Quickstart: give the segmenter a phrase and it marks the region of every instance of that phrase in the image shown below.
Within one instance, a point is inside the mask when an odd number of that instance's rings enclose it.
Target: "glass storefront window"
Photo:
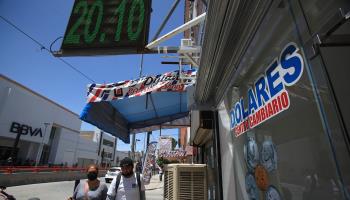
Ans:
[[[350,59],[347,55],[350,49],[350,47],[334,47],[321,47],[322,56],[317,56],[310,62],[317,88],[323,111],[327,120],[327,128],[332,140],[339,166],[345,187],[344,189],[347,190],[348,196],[350,193],[350,162],[349,157],[350,153],[349,138],[348,132],[350,127],[349,116],[350,110],[348,109],[349,95],[349,91],[346,86],[350,84],[347,75],[349,70],[346,66]],[[332,73],[336,72],[333,78],[329,77],[330,68]],[[337,98],[337,103],[335,101],[333,97],[333,92]],[[330,85],[333,85],[333,91],[330,90]],[[325,68],[328,68],[328,77],[325,69]],[[325,62],[323,64],[322,57]],[[339,109],[337,110],[337,104]]]
[[[216,198],[215,194],[216,178],[218,171],[215,167],[215,161],[213,145],[210,143],[206,145],[205,150],[205,164],[207,164],[207,173],[208,191],[208,200],[215,200]]]
[[[299,1],[301,5],[312,34],[314,34],[318,32],[323,25],[329,21],[332,17],[336,15],[340,16],[341,11],[345,14],[350,11],[350,7],[349,2],[348,0],[331,0],[333,1],[325,0],[310,0],[306,1]],[[325,33],[320,33],[323,34]]]
[[[323,127],[323,122],[319,112],[308,70],[308,64],[301,45],[293,19],[286,5],[274,2],[269,10],[248,49],[239,67],[239,74],[230,92],[227,96],[226,102],[231,102],[227,107],[229,114],[239,104],[244,106],[240,116],[235,115],[238,119],[247,115],[245,108],[251,107],[251,115],[269,103],[269,97],[278,96],[281,100],[276,99],[275,103],[271,103],[271,108],[266,107],[267,112],[272,109],[280,111],[271,111],[275,116],[255,124],[253,128],[243,132],[240,136],[235,137],[233,132],[233,144],[236,154],[234,161],[237,192],[236,199],[328,199],[342,199],[340,181],[336,172],[335,159],[332,154],[332,150],[327,135]],[[303,71],[301,71],[301,77],[294,81],[288,82],[288,78],[297,72],[297,68],[288,68],[288,61],[298,62],[298,57],[303,63]],[[278,82],[278,76],[284,77],[284,82]],[[285,88],[287,97],[283,98],[283,92]]]

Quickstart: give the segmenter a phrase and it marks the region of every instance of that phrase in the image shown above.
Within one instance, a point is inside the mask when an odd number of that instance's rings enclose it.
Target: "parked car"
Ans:
[[[118,174],[119,173],[121,172],[121,168],[119,167],[111,167],[107,172],[105,176],[105,182],[108,183],[112,181],[114,177],[116,177]]]

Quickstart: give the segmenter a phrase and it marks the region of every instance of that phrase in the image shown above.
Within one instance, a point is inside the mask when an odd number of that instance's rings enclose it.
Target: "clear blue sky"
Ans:
[[[0,58],[1,62],[0,67],[0,73],[41,94],[78,114],[81,112],[86,102],[86,86],[91,82],[50,54],[28,38],[0,19]],[[0,15],[9,20],[29,35],[47,47],[57,38],[64,35],[65,31],[74,1],[70,0],[33,0],[29,1],[17,0],[2,0],[0,3]],[[68,57],[64,59],[92,79],[97,83],[108,83],[138,78],[140,65],[141,55],[124,55],[121,56]],[[174,0],[152,0],[152,10],[149,40],[151,40],[171,6]],[[159,74],[164,72],[176,70],[179,67],[175,65],[161,65],[160,62],[166,60],[157,54],[144,56],[143,75]],[[184,20],[184,1],[181,1],[168,23],[163,30],[161,36],[182,24]],[[160,45],[179,46],[183,33],[168,41]],[[163,130],[161,135],[170,135],[177,136],[178,129]],[[118,149],[123,150],[130,150],[130,145],[123,144],[119,141]],[[93,126],[83,123],[82,130],[94,130]],[[159,135],[159,131],[153,133],[151,140],[157,140]],[[138,141],[137,146],[137,150],[143,149],[143,143]],[[55,51],[59,49],[61,41],[52,47]],[[137,137],[143,141],[144,134],[137,134]]]

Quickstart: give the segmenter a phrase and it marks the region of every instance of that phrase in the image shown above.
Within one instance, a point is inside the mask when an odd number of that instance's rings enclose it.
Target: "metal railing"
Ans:
[[[0,166],[0,174],[4,174],[21,173],[29,173],[48,172],[60,172],[65,171],[63,172],[72,171],[78,171],[83,172],[87,169],[86,168],[78,167],[73,167],[55,166],[50,167],[48,166],[36,166],[38,167],[32,166]]]

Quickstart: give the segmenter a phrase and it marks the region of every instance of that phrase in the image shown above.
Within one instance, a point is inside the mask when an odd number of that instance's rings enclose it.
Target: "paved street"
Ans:
[[[31,198],[37,198],[41,200],[63,200],[67,199],[67,197],[71,196],[73,191],[74,181],[61,181],[63,182],[58,182],[46,183],[26,185],[20,186],[10,187],[6,189],[6,192],[15,196],[17,200],[27,200]],[[151,180],[150,184],[146,186],[146,198],[150,200],[161,200],[163,196],[163,191],[162,182],[159,183],[158,176],[154,176]],[[104,182],[104,178],[100,178],[101,181]],[[107,184],[108,187],[111,184]]]

